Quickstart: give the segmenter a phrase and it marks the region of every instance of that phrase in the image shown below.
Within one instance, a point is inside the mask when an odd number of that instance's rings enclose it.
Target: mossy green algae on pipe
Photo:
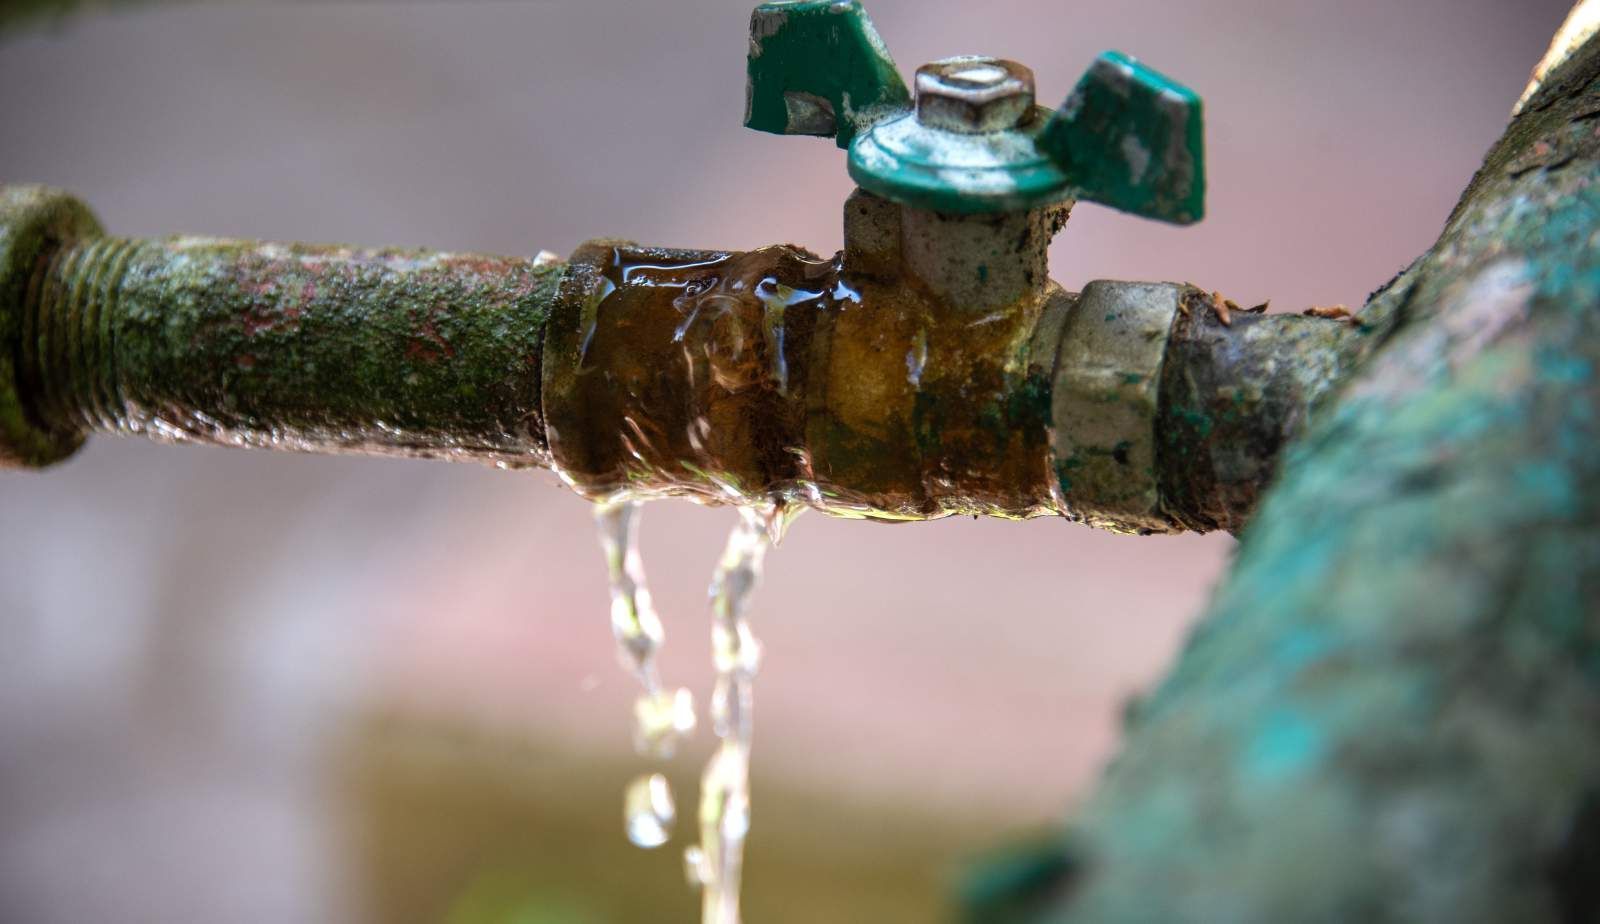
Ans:
[[[165,438],[290,449],[366,451],[480,459],[516,466],[547,463],[539,384],[544,328],[562,266],[557,260],[182,237],[144,241],[100,236],[89,218],[61,224],[74,234],[36,235],[32,254],[9,261],[27,269],[8,284],[3,310],[15,372],[8,385],[22,420],[63,447],[88,429],[123,429]],[[6,199],[45,215],[88,215],[58,193],[23,190]],[[12,452],[38,465],[61,454]]]

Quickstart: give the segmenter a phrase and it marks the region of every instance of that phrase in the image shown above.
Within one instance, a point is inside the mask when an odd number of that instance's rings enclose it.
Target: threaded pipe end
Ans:
[[[84,204],[61,191],[39,186],[0,186],[0,467],[40,467],[60,460],[74,452],[83,441],[84,429],[78,420],[50,412],[27,370],[39,365],[36,339],[29,335],[37,330],[41,297],[52,294],[47,284],[50,267],[76,242],[100,237],[100,225]]]
[[[96,237],[59,248],[33,280],[24,302],[21,379],[31,392],[38,417],[58,427],[78,432],[118,428],[125,416],[125,406],[116,374],[113,323],[120,304],[121,284],[129,262],[141,242],[122,238]]]

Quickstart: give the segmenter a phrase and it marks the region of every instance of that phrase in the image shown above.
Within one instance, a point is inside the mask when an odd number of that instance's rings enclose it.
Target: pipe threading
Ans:
[[[513,466],[546,464],[548,457],[538,388],[545,320],[562,268],[556,260],[421,251],[184,238],[134,240],[94,235],[41,250],[18,305],[20,378],[29,415],[54,433],[120,430],[166,439],[313,451],[354,451],[484,460]]]
[[[54,428],[81,431],[127,429],[127,412],[122,383],[117,380],[114,318],[119,310],[123,278],[132,259],[143,242],[121,238],[101,237],[69,244],[55,251],[30,282],[23,310],[23,342],[31,348],[22,350],[23,378],[27,382],[37,418]]]

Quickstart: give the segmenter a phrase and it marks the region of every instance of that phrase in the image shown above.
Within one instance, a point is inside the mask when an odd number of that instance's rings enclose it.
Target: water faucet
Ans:
[[[1190,284],[1098,281],[1069,293],[1048,278],[1047,247],[1078,198],[1183,225],[1202,218],[1205,186],[1200,99],[1191,91],[1122,53],[1102,54],[1055,112],[1035,104],[1032,71],[1004,58],[952,57],[920,67],[908,89],[858,0],[789,0],[760,4],[752,14],[745,125],[762,131],[834,137],[859,188],[844,203],[845,249],[829,259],[788,244],[737,252],[651,248],[620,240],[588,241],[567,260],[172,237],[154,241],[107,237],[83,204],[55,189],[6,187],[0,208],[0,463],[38,467],[68,456],[91,430],[137,432],[160,439],[329,452],[372,451],[552,468],[585,497],[684,495],[710,502],[761,500],[809,505],[839,515],[898,520],[965,514],[1017,517],[1053,514],[1128,533],[1240,528],[1289,441],[1371,342],[1363,326],[1329,318],[1253,313]]]
[[[178,238],[151,242],[106,237],[84,205],[59,191],[17,187],[0,191],[0,461],[36,467],[68,456],[92,430],[319,451],[381,451],[555,467],[585,494],[680,493],[711,500],[762,495],[873,518],[1050,512],[1121,530],[1236,529],[1249,517],[1285,443],[1332,403],[1297,449],[1167,679],[1124,711],[1124,746],[1068,828],[1004,858],[966,893],[971,920],[1206,920],[1220,908],[1247,919],[1378,917],[1582,920],[1595,916],[1600,749],[1594,746],[1600,534],[1600,261],[1599,0],[1579,5],[1432,247],[1371,297],[1362,319],[1254,313],[1188,284],[1095,282],[1072,294],[1033,277],[1043,296],[989,304],[1006,280],[978,278],[983,210],[914,202],[867,169],[847,207],[848,247],[830,261],[787,245],[742,253],[659,250],[600,240],[564,261]],[[881,100],[857,95],[849,66],[777,89],[783,125],[831,134],[849,146],[913,115],[910,90]],[[869,76],[886,62],[854,3],[787,3],[758,8],[756,77],[782,59],[770,43],[804,16],[859,35]],[[998,134],[1014,115],[937,88],[911,131],[977,125]],[[1064,218],[1067,197],[1133,205],[1071,156],[1051,156],[1043,125],[1032,144],[1073,190],[1042,209]],[[1020,84],[1020,70],[994,60],[936,67],[928,79],[976,90]],[[942,263],[916,229],[972,232]],[[1098,164],[1142,176],[1149,163],[1117,142]]]

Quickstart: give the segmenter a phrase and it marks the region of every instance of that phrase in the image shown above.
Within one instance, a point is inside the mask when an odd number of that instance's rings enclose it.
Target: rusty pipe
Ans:
[[[15,390],[0,397],[4,453],[13,463],[44,464],[66,455],[92,430],[135,432],[162,439],[319,451],[365,451],[484,460],[510,465],[548,464],[540,407],[540,357],[544,325],[562,265],[556,260],[174,237],[157,241],[107,237],[81,202],[48,189],[8,187],[0,208],[8,218],[0,242],[0,289]]]
[[[553,468],[582,495],[681,494],[712,502],[772,497],[841,515],[904,520],[963,514],[1023,517],[1050,513],[1129,533],[1239,528],[1274,468],[1278,453],[1363,351],[1359,327],[1314,317],[1215,315],[1211,297],[1186,284],[1097,282],[1070,294],[1044,277],[1043,247],[1065,218],[1065,206],[997,221],[905,212],[862,192],[846,204],[846,251],[828,260],[787,245],[740,253],[651,249],[613,240],[584,244],[570,261],[179,237],[154,241],[109,237],[77,199],[39,187],[7,187],[0,203],[0,459],[35,466],[68,456],[90,431],[131,432],[166,440],[324,452],[379,452]],[[964,260],[992,275],[985,287],[950,269]],[[936,258],[947,239],[961,242],[948,261]],[[1012,277],[1010,297],[996,301],[996,288]]]

